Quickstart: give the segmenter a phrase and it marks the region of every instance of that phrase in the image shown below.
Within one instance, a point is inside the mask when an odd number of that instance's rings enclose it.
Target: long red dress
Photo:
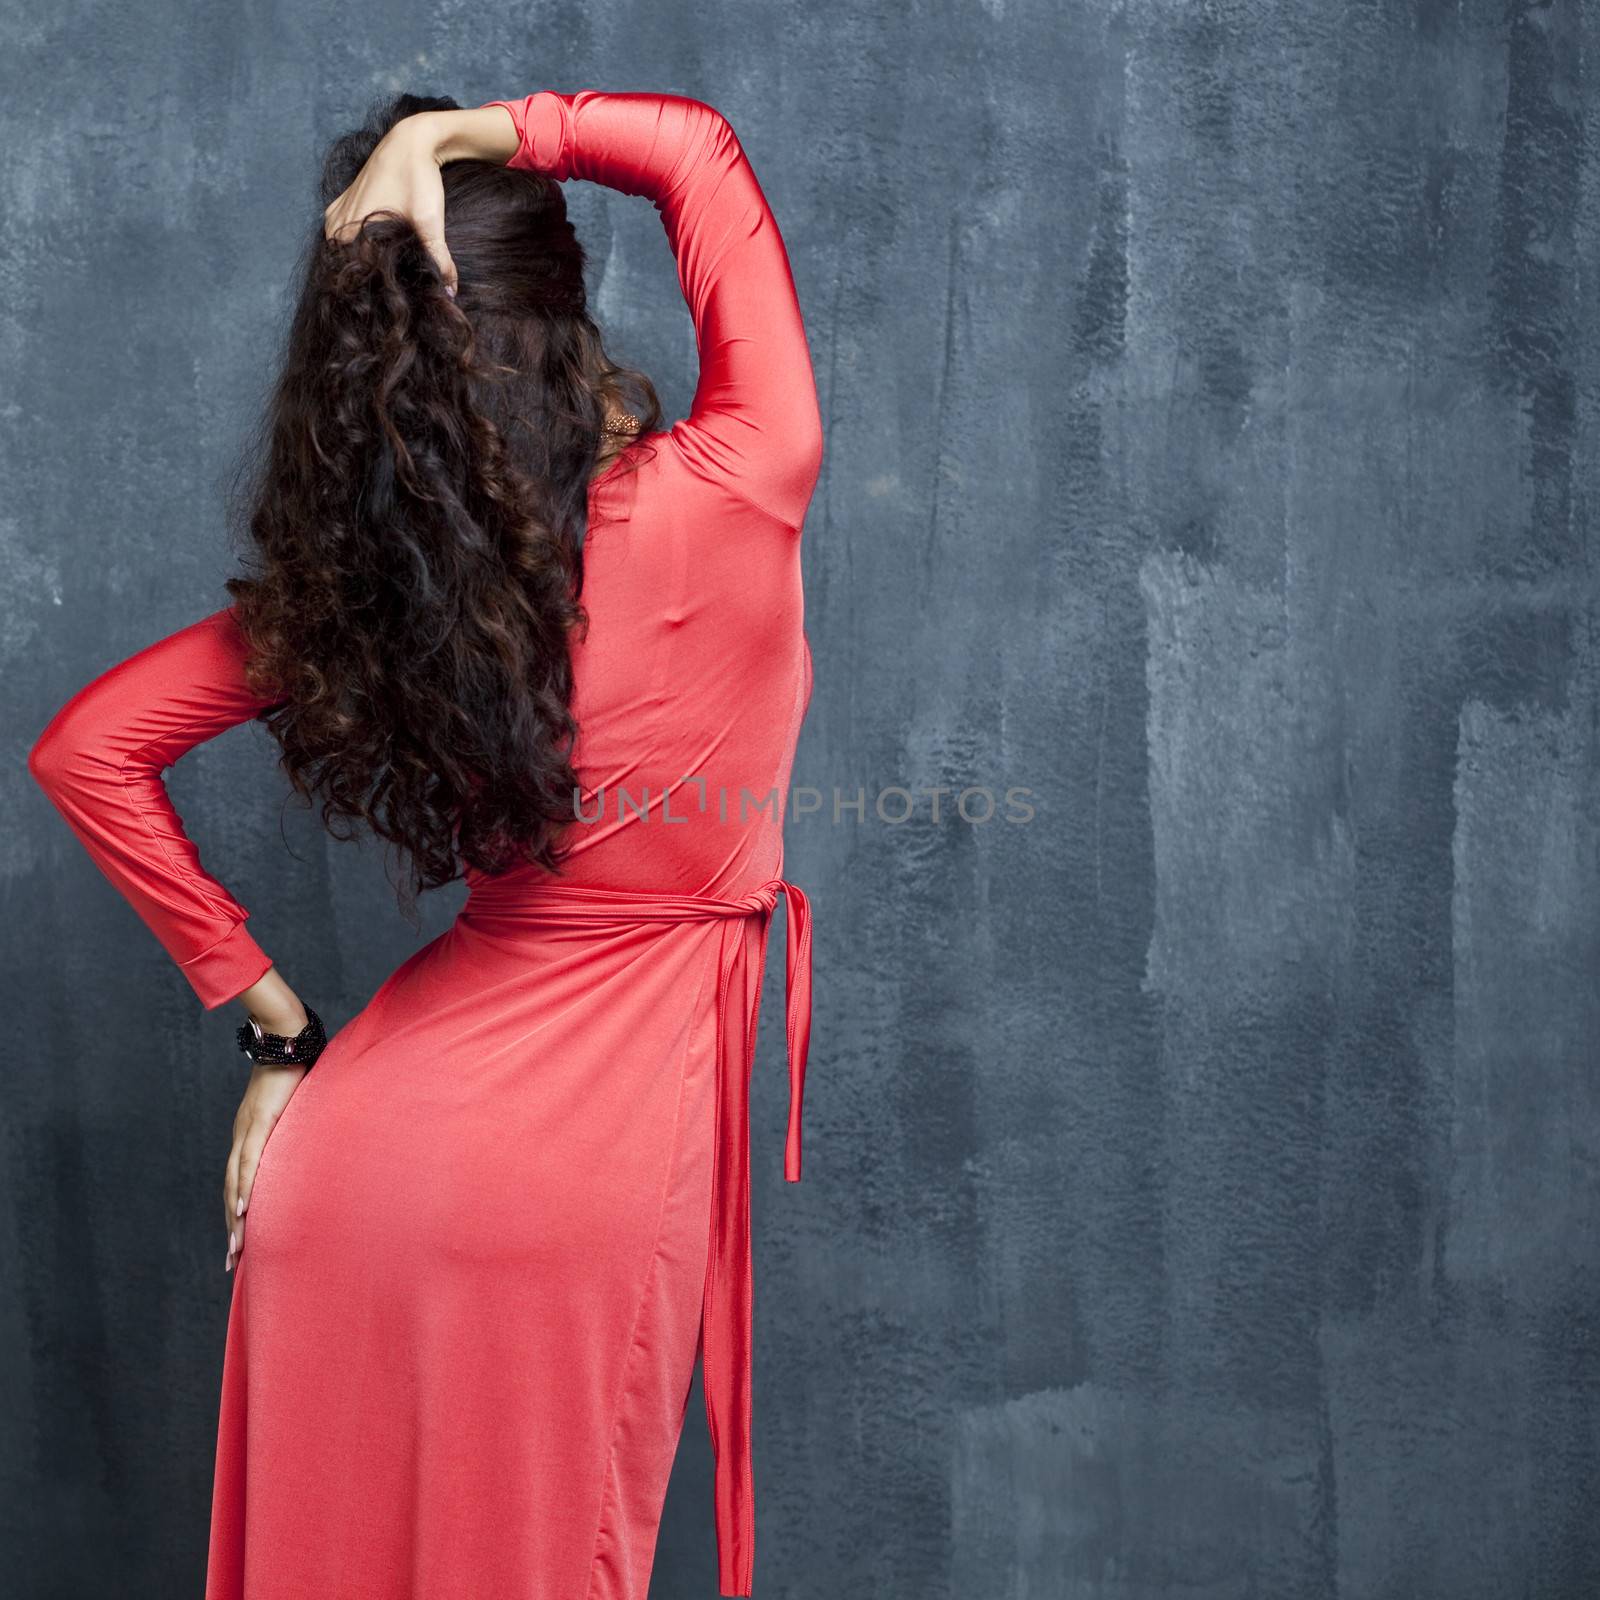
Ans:
[[[584,596],[591,628],[574,652],[579,772],[590,798],[563,875],[532,867],[492,880],[474,872],[456,923],[393,971],[302,1082],[264,1148],[233,1286],[216,1467],[207,1600],[574,1600],[645,1596],[668,1479],[702,1339],[722,1595],[752,1593],[748,1084],[769,916],[786,896],[790,1101],[786,1177],[799,1179],[801,1098],[809,1022],[809,916],[804,895],[782,880],[781,804],[812,682],[802,614],[800,529],[820,469],[821,427],[803,322],[779,230],[731,127],[706,104],[670,95],[542,92],[505,104],[521,135],[514,164],[649,196],[662,216],[696,332],[701,371],[690,417],[633,445],[593,486]],[[248,912],[203,867],[160,778],[185,751],[266,708],[243,681],[244,638],[225,607],[117,664],[65,704],[35,745],[29,767],[102,869],[163,943],[208,1009],[234,998],[272,964],[245,926]]]

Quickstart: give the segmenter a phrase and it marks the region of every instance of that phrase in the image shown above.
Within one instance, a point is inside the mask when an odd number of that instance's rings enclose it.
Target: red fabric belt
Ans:
[[[753,1575],[754,1513],[751,1431],[752,1283],[749,1190],[749,1087],[755,1052],[762,969],[768,926],[780,892],[787,898],[786,991],[789,1097],[784,1178],[796,1183],[801,1177],[803,1091],[811,1023],[811,934],[809,901],[797,885],[775,878],[738,899],[609,890],[553,881],[500,894],[493,879],[474,887],[461,916],[486,928],[498,918],[521,925],[617,927],[652,922],[672,923],[760,918],[755,938],[735,941],[733,958],[720,962],[717,1014],[717,1078],[711,1242],[702,1317],[703,1380],[708,1423],[715,1460],[715,1509],[721,1595],[750,1596]],[[753,947],[757,959],[753,972],[746,963]]]

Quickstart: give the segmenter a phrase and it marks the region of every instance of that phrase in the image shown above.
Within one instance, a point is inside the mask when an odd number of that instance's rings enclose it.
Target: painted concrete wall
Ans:
[[[825,799],[790,827],[789,869],[816,898],[818,998],[805,1182],[781,1183],[782,1042],[770,1008],[755,1096],[761,1592],[1003,1600],[1576,1599],[1600,1593],[1600,1133],[1599,652],[1593,507],[1600,454],[1600,29],[1594,4],[1492,0],[987,0],[971,5],[255,5],[8,8],[0,70],[4,500],[0,510],[5,1090],[1,1097],[0,1473],[9,1592],[39,1597],[197,1593],[227,1289],[215,1201],[239,1082],[225,1013],[207,1015],[26,780],[24,749],[55,706],[97,670],[223,601],[219,490],[265,383],[319,146],[378,90],[408,86],[472,101],[542,87],[664,88],[713,100],[738,126],[785,229],[812,338],[829,446],[805,539],[817,688],[795,775]],[[327,844],[276,788],[264,735],[239,729],[185,760],[170,780],[184,817],[291,977],[343,1018],[456,907],[446,893],[411,930],[394,913],[379,853]],[[693,341],[650,208],[579,186],[573,203],[597,264],[600,314],[681,414],[692,388]],[[707,1446],[696,1403],[665,1515],[654,1594],[713,1594]],[[1031,789],[1032,821],[963,821],[955,791]],[[896,826],[872,805],[887,787],[953,791]]]

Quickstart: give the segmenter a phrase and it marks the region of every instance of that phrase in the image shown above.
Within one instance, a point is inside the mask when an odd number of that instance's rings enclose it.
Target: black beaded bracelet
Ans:
[[[311,1007],[307,1006],[308,1023],[294,1036],[266,1033],[253,1017],[239,1027],[237,1034],[239,1050],[255,1064],[281,1064],[311,1067],[327,1044],[327,1037],[322,1021]]]

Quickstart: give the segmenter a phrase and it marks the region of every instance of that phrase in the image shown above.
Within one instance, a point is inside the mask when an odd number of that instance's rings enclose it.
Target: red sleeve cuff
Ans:
[[[566,161],[567,123],[565,104],[558,93],[546,89],[516,100],[495,100],[478,109],[498,106],[508,110],[516,127],[519,149],[505,165],[516,168],[539,171],[559,180],[571,175]]]
[[[180,969],[208,1010],[213,1010],[233,999],[265,975],[273,964],[241,921],[222,939],[191,960],[180,964]]]

